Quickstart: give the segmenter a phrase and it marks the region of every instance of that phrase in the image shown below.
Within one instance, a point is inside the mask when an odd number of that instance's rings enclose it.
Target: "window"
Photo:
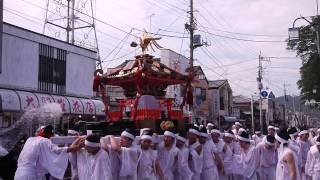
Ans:
[[[205,78],[204,73],[203,75],[202,73],[198,75],[198,79],[201,80],[205,80]]]
[[[38,78],[39,80],[38,85],[38,89],[41,91],[55,93],[59,94],[63,94],[65,93],[66,81],[66,62],[67,52],[68,51],[57,48],[43,44],[39,44],[39,74]]]
[[[206,89],[203,89],[202,87],[201,92],[201,97],[204,102],[206,99]]]

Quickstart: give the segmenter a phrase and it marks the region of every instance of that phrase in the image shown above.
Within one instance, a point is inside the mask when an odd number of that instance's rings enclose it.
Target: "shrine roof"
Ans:
[[[143,73],[147,76],[144,77],[150,80],[154,80],[157,83],[165,84],[167,85],[178,84],[186,82],[189,76],[180,73],[180,72],[176,71],[161,63],[159,58],[154,58],[149,55],[142,55],[140,56],[136,56],[136,60],[127,60],[121,64],[114,68],[109,68],[103,76],[103,83],[111,85],[118,85],[122,83],[128,84],[130,81],[134,81],[139,68],[139,60],[142,65],[143,69]],[[116,81],[116,83],[112,83]]]

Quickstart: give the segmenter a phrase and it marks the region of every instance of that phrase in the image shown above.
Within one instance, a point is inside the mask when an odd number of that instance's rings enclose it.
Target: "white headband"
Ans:
[[[241,126],[241,123],[237,122],[234,124],[237,125]]]
[[[220,134],[220,130],[214,129],[213,130],[212,128],[211,133],[215,133]]]
[[[126,131],[123,131],[121,134],[121,136],[124,136],[133,140],[136,138],[130,133]]]
[[[224,136],[227,137],[235,138],[235,136],[233,134],[226,132],[225,131]]]
[[[266,144],[272,146],[276,145],[274,144],[276,143],[272,143],[266,140],[265,143]]]
[[[299,136],[304,134],[308,134],[310,132],[308,130],[304,130],[300,132],[299,135]]]
[[[175,137],[177,138],[177,140],[181,141],[185,143],[186,143],[187,139],[183,137],[179,136]]]
[[[197,130],[193,129],[189,129],[189,131],[187,132],[192,133],[199,136],[200,134]]]
[[[210,123],[209,124],[208,122],[207,127],[210,126],[214,126],[214,124]]]
[[[68,130],[67,133],[70,134],[78,134],[80,133],[74,130]]]
[[[275,131],[275,127],[270,125],[269,124],[268,129],[274,129]]]
[[[275,134],[275,139],[283,144],[288,142],[288,140],[286,140],[278,136],[278,134]]]
[[[148,135],[142,135],[140,139],[143,140],[151,140],[152,142],[152,136]]]
[[[295,133],[289,135],[291,136],[295,136],[299,135],[299,132],[295,132]]]
[[[177,136],[175,134],[169,131],[165,131],[164,134],[164,136],[169,136],[175,138]]]
[[[250,142],[250,139],[249,138],[245,138],[240,136],[238,136],[238,138],[240,141],[249,142]]]
[[[206,133],[200,133],[200,136],[208,138],[208,134]]]
[[[100,147],[100,143],[96,143],[85,140],[85,146],[94,147]]]

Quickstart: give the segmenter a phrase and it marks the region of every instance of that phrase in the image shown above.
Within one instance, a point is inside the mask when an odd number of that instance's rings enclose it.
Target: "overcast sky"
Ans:
[[[287,31],[295,19],[301,15],[306,16],[316,15],[316,5],[315,0],[194,0],[197,29],[196,34],[200,34],[209,45],[195,49],[195,65],[201,65],[209,80],[228,79],[235,95],[242,94],[248,96],[258,90],[256,81],[259,52],[264,57],[275,57],[273,58],[264,58],[270,62],[263,62],[264,70],[264,77],[263,84],[278,96],[283,95],[283,84],[286,83],[288,94],[299,94],[296,83],[300,76],[298,71],[302,61],[295,57],[295,52],[287,51],[285,41],[287,37]],[[152,32],[177,37],[163,37],[159,43],[165,48],[171,49],[188,57],[189,40],[187,38],[188,32],[184,30],[184,25],[188,20],[189,1],[182,0],[96,0],[94,7],[97,20],[96,27],[100,50],[102,59],[105,60],[104,67],[113,67],[139,53],[130,47],[130,43],[137,38],[124,32],[130,32],[134,35],[141,36],[142,32],[137,30],[145,29]],[[46,0],[4,0],[4,21],[35,31],[42,33],[46,10]],[[83,19],[90,21],[84,14],[90,14],[90,0],[82,0],[83,3],[78,3],[76,8],[83,10],[76,14]],[[65,11],[64,6],[59,8],[49,3],[49,11],[47,15],[49,19],[60,18]],[[86,29],[77,30],[76,39],[83,39],[87,37],[93,42],[93,32],[87,33]],[[48,26],[45,32],[58,38],[63,38],[63,32]],[[63,3],[67,5],[67,0],[50,0]],[[305,24],[300,20],[297,25]],[[84,25],[79,22],[76,26]],[[258,41],[269,41],[267,42],[256,42]]]

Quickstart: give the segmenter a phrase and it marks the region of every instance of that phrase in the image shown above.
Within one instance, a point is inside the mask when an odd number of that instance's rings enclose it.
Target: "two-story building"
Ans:
[[[29,109],[36,108],[52,102],[59,103],[61,106],[64,114],[60,121],[63,125],[62,127],[67,128],[70,121],[81,119],[84,120],[105,120],[104,105],[101,100],[93,98],[92,82],[96,64],[96,52],[91,50],[80,47],[19,27],[7,23],[3,23],[3,28],[2,57],[0,73],[0,95],[1,99],[0,114],[0,128],[6,128],[13,124],[23,113]]]
[[[233,103],[232,96],[232,90],[227,80],[217,80],[213,81],[209,81],[209,88],[208,86],[209,95],[212,99],[212,103],[210,105],[210,121],[213,122],[222,127],[222,125],[228,126],[230,123],[234,123],[237,119],[238,118],[230,116],[233,114],[232,109]]]
[[[192,112],[192,119],[197,122],[208,122],[210,118],[209,119],[209,114],[210,104],[212,99],[208,93],[208,88],[209,82],[205,74],[200,66],[194,66],[194,71],[196,75],[192,84],[194,100],[193,99],[194,104]],[[174,69],[183,74],[187,74],[187,68],[189,68],[189,59],[184,56],[169,49],[161,49],[161,59],[160,57],[161,62],[173,69]],[[167,87],[166,97],[175,99],[174,106],[175,108],[179,108],[181,103],[182,103],[185,92],[185,85],[175,85]],[[187,117],[190,115],[187,109],[188,108],[184,108],[184,116]]]

